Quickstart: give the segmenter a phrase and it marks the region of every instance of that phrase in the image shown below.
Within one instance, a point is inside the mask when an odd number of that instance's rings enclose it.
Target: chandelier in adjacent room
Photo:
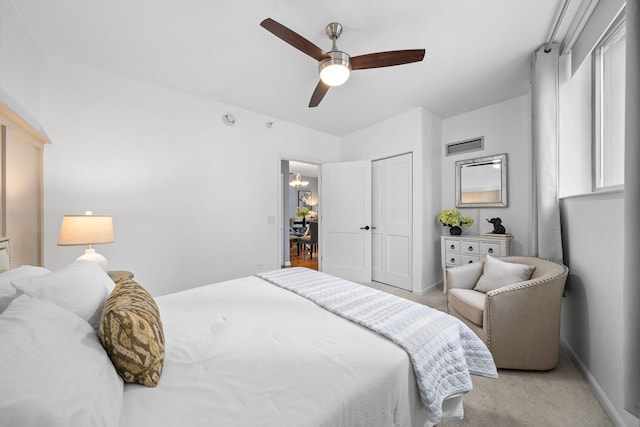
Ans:
[[[307,186],[310,183],[307,181],[302,181],[301,179],[301,175],[298,173],[295,174],[295,178],[294,180],[289,182],[289,185],[294,188],[298,188]]]

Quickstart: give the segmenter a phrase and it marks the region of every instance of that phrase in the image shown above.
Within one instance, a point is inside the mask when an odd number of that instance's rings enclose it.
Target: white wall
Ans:
[[[67,264],[82,252],[82,247],[56,247],[60,223],[63,215],[91,210],[95,213],[114,215],[115,243],[97,246],[97,250],[109,259],[111,269],[132,270],[141,284],[157,295],[280,267],[280,160],[284,153],[326,161],[338,161],[338,138],[230,106],[206,100],[55,58],[47,58],[42,109],[43,124],[53,143],[45,152],[45,264],[54,269]],[[237,117],[234,127],[223,124],[222,115],[228,111]],[[275,124],[269,129],[265,123],[272,120]]]
[[[591,63],[587,61],[570,77],[569,56],[561,59],[559,100],[560,114],[560,194],[567,197],[561,200],[561,222],[563,234],[564,261],[570,268],[562,309],[561,339],[586,374],[615,424],[619,426],[637,426],[638,420],[623,409],[623,248],[624,227],[633,226],[629,221],[625,222],[623,216],[624,191],[595,194],[591,192]]]
[[[413,152],[413,236],[413,292],[422,293],[437,283],[439,264],[432,261],[439,258],[439,247],[433,243],[437,238],[433,232],[433,225],[429,218],[435,218],[437,206],[435,192],[439,198],[439,186],[432,173],[439,157],[434,156],[434,147],[438,147],[440,136],[440,118],[421,108],[417,108],[408,112],[344,136],[341,143],[341,161],[361,160],[365,159],[374,160],[409,152]]]
[[[22,19],[14,7],[12,2],[0,1],[0,100],[38,130],[42,132],[40,125],[40,88],[41,70],[45,58],[33,43],[26,28],[22,24]]]
[[[531,185],[532,177],[531,106],[530,95],[526,94],[509,100],[442,120],[442,209],[455,209],[455,161],[506,153],[508,157],[508,206],[503,208],[460,208],[461,213],[474,217],[474,224],[468,228],[463,225],[463,234],[483,234],[493,229],[493,225],[486,221],[487,218],[500,217],[508,232],[513,234],[511,249],[512,255],[530,255],[531,236],[529,227],[532,216]],[[484,150],[449,156],[445,156],[445,145],[451,143],[484,136]]]
[[[442,119],[427,110],[422,109],[422,148],[421,154],[422,166],[415,177],[423,183],[421,194],[416,198],[417,202],[422,204],[422,233],[425,237],[422,244],[422,259],[423,273],[426,277],[426,283],[430,288],[442,282],[440,248],[441,225],[435,220],[442,207],[440,201],[442,197],[442,186],[437,177],[441,176],[442,171],[441,152],[441,147],[439,143],[442,139]]]
[[[623,235],[624,230],[623,211],[624,194],[620,192],[572,197],[561,200],[561,218],[563,231],[564,261],[570,268],[562,308],[561,339],[589,378],[605,407],[618,426],[637,426],[630,414],[623,410],[623,288]]]

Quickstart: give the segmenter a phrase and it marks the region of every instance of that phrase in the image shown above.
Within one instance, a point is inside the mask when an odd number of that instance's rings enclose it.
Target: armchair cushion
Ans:
[[[482,276],[478,280],[474,289],[481,292],[488,292],[512,284],[524,281],[529,280],[536,267],[532,265],[512,263],[499,260],[487,254]]]
[[[486,294],[484,293],[469,289],[453,288],[449,290],[448,305],[471,322],[481,327],[483,326],[483,316]]]

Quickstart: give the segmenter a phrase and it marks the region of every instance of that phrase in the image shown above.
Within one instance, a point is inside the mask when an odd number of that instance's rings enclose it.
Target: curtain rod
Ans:
[[[558,30],[561,24],[568,7],[570,0],[564,0],[561,8],[559,12],[556,17],[555,21],[550,34],[545,44],[545,52],[550,52],[550,45],[552,44]]]

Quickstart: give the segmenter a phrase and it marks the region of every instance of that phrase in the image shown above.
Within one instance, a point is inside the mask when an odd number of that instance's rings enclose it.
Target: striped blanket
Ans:
[[[442,419],[442,401],[451,396],[469,391],[473,388],[469,373],[497,379],[497,372],[492,356],[482,341],[462,322],[450,315],[400,297],[364,286],[333,276],[312,270],[298,267],[256,274],[262,279],[307,298],[322,307],[349,320],[364,326],[393,341],[407,352],[411,360],[422,401],[427,411],[429,422],[436,423]]]

